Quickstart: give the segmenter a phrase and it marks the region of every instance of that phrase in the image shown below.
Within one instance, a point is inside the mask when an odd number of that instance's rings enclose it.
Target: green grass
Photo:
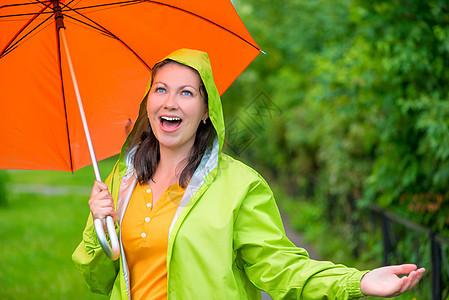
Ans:
[[[80,186],[84,185],[91,186],[95,178],[92,166],[88,166],[76,171],[73,174],[69,172],[53,171],[27,170],[7,170],[10,184],[38,184],[49,185],[76,186]],[[99,168],[103,180],[105,180],[114,165],[117,158],[116,156],[99,162]]]
[[[88,202],[89,194],[45,195],[34,193],[15,193],[9,192],[6,206],[0,206],[0,272],[0,299],[107,299],[106,296],[97,295],[90,292],[71,260],[71,255],[81,239],[83,229],[89,212]],[[91,186],[94,179],[92,167],[87,167],[72,174],[68,173],[49,171],[8,171],[9,182],[6,187],[12,184],[25,184],[59,186]],[[115,159],[109,159],[100,163],[100,168],[103,178],[107,176],[113,165]]]

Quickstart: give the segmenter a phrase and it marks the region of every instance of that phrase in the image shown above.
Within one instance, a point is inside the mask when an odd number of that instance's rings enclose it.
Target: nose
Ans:
[[[175,93],[168,93],[165,99],[164,100],[163,104],[163,108],[170,110],[174,110],[178,109],[178,105],[176,95]]]

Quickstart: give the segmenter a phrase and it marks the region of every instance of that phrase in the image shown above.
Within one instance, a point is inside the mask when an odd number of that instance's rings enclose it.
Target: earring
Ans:
[[[203,122],[203,124],[206,124],[206,119],[202,120]]]

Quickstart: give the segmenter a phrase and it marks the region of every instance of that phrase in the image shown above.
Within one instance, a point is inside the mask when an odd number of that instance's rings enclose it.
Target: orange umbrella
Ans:
[[[252,60],[261,52],[235,11],[231,1],[176,0],[156,1],[132,0],[115,1],[107,0],[2,0],[0,6],[0,135],[0,169],[40,169],[74,171],[93,162],[97,180],[101,180],[96,161],[117,154],[136,118],[152,65],[161,58],[178,48],[191,48],[207,52],[210,57],[217,87],[222,94]]]
[[[230,1],[175,0],[169,1],[121,1],[99,0],[55,1],[41,0],[2,0],[0,5],[0,97],[2,106],[0,114],[0,169],[45,169],[73,171],[91,164],[75,96],[62,39],[58,34],[55,11],[60,7],[70,51],[96,153],[100,160],[116,154],[124,141],[128,130],[137,116],[138,108],[149,76],[150,68],[158,59],[179,48],[189,48],[207,51],[210,56],[218,89],[222,93],[260,52],[258,47],[239,18]]]

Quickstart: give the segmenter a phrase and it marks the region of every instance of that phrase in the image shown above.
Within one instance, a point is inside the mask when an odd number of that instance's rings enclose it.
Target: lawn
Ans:
[[[106,299],[108,297],[92,294],[89,290],[71,260],[71,255],[81,239],[82,231],[89,212],[89,208],[87,203],[94,178],[92,167],[87,167],[72,174],[64,172],[46,171],[8,171],[9,180],[7,184],[7,206],[0,206],[0,256],[4,259],[0,259],[0,299]],[[108,159],[100,163],[101,174],[105,179],[112,167],[115,159]]]

